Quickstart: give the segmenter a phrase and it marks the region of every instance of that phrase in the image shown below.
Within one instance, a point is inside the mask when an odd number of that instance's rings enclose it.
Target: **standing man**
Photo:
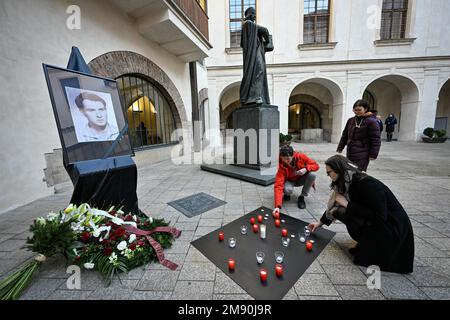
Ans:
[[[79,142],[108,141],[115,140],[119,133],[119,131],[117,127],[108,123],[108,120],[106,107],[107,105],[104,99],[93,93],[83,92],[76,97],[75,102],[80,112],[85,116],[88,121],[85,127],[81,129],[81,138]]]
[[[393,133],[395,130],[395,125],[397,124],[397,120],[394,115],[393,113],[390,113],[388,117],[385,121],[387,137],[387,141],[390,142],[392,141]]]
[[[274,197],[275,207],[274,211],[279,211],[282,206],[283,200],[289,201],[295,187],[303,186],[301,194],[297,200],[298,207],[301,209],[307,208],[303,197],[307,197],[311,188],[314,184],[316,179],[315,171],[319,170],[319,165],[315,161],[304,154],[299,152],[294,152],[294,149],[290,146],[284,146],[280,148],[279,163],[278,169],[275,180],[274,191]]]

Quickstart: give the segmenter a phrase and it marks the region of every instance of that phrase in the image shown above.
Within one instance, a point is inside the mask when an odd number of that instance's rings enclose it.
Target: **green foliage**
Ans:
[[[434,130],[433,128],[429,127],[425,129],[424,128],[423,134],[428,137],[431,138],[433,138]]]
[[[446,130],[442,129],[437,130],[435,131],[435,135],[439,138],[446,137]]]
[[[289,134],[285,135],[284,134],[280,132],[279,136],[280,144],[289,142],[291,141],[293,137],[290,135]]]
[[[34,221],[33,225],[31,225],[30,230],[33,234],[32,238],[28,238],[26,243],[28,250],[45,255],[46,257],[50,257],[56,254],[63,254],[71,247],[76,237],[76,233],[72,230],[70,225],[71,221],[61,223],[58,219],[52,221],[46,220],[38,220],[40,219]]]

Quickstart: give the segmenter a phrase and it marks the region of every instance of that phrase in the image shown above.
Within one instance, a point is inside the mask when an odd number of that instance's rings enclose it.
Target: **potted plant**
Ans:
[[[290,145],[292,140],[292,136],[288,134],[286,135],[285,135],[282,133],[280,133],[280,140],[279,138],[280,147],[284,145]]]
[[[447,139],[446,134],[446,130],[442,129],[436,130],[433,128],[429,127],[425,129],[424,129],[422,138],[423,142],[430,143],[444,143]]]

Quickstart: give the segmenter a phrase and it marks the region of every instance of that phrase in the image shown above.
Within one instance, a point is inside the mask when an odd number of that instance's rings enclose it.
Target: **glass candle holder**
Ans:
[[[275,253],[275,257],[276,263],[280,264],[283,263],[284,257],[284,253],[280,251],[276,251]]]
[[[290,242],[290,238],[288,237],[282,237],[282,244],[284,247],[288,247]]]
[[[260,252],[260,251],[256,253],[256,257],[257,261],[258,264],[262,264],[264,261],[265,256],[264,252]]]
[[[229,238],[228,243],[229,243],[229,247],[232,248],[234,248],[236,245],[236,239],[232,237],[233,238]]]
[[[245,235],[246,233],[247,235],[248,227],[246,225],[242,225],[240,228],[241,234]]]

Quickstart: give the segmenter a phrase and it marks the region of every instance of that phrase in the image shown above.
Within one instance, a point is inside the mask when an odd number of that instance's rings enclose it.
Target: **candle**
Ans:
[[[260,235],[261,239],[265,239],[266,237],[266,225],[262,224],[260,226]]]
[[[250,218],[250,222],[253,226],[254,225],[256,221],[254,217],[252,217]]]
[[[235,268],[235,260],[232,258],[231,257],[228,261],[228,266],[230,271],[233,271]]]
[[[306,241],[306,248],[308,251],[312,251],[313,247],[313,243],[310,241]]]
[[[253,230],[253,232],[256,233],[258,233],[258,230],[259,228],[257,224],[253,224],[253,228],[252,226]]]
[[[275,226],[279,228],[281,224],[280,220],[278,219],[276,219],[275,222]]]
[[[283,237],[287,237],[288,233],[288,230],[286,229],[282,229],[282,235]]]
[[[258,222],[261,223],[262,223],[263,219],[262,215],[258,215],[257,218]]]
[[[277,263],[275,267],[276,275],[277,277],[281,277],[283,274],[283,269],[282,265],[278,264]]]
[[[267,282],[267,270],[265,269],[261,269],[260,272],[260,277],[261,281],[265,282],[266,280]]]
[[[219,232],[219,241],[223,241],[224,239],[224,232],[220,231],[222,232]]]
[[[280,214],[279,211],[275,211],[273,214],[273,216],[275,219],[279,219],[280,218]]]

